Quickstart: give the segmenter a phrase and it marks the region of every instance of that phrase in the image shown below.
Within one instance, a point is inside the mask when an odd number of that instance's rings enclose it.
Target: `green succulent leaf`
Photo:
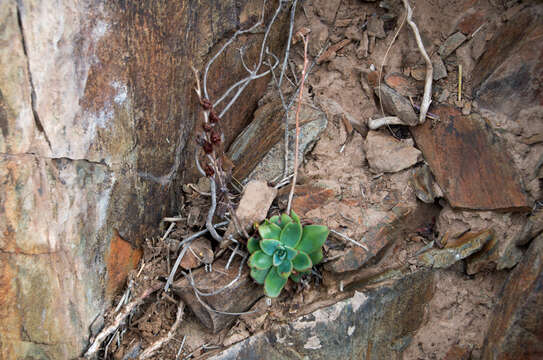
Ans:
[[[303,232],[301,240],[296,248],[301,251],[310,254],[319,250],[323,245],[329,233],[329,229],[325,226],[319,225],[308,225],[303,228]]]
[[[281,232],[281,228],[277,225],[272,223],[267,222],[267,223],[260,225],[258,229],[259,233],[263,239],[275,239],[279,240]]]
[[[312,266],[311,258],[305,253],[304,252],[300,252],[293,258],[292,262],[293,266],[296,271],[304,271],[309,270]]]
[[[280,217],[278,215],[274,215],[276,216],[273,216],[269,219],[270,223],[273,223],[279,226],[280,226],[281,222]]]
[[[292,222],[292,218],[290,217],[286,214],[282,214],[281,217],[281,221],[280,225],[282,229],[283,228],[289,223]]]
[[[287,253],[287,258],[288,260],[292,260],[298,253],[299,251],[293,248],[286,246],[285,245],[285,249]]]
[[[261,270],[255,268],[251,268],[250,275],[258,284],[264,284],[265,278],[269,271],[269,269]]]
[[[280,276],[286,279],[289,277],[293,269],[293,265],[291,261],[287,259],[286,259],[277,267],[277,271]]]
[[[264,270],[269,269],[272,265],[273,259],[272,261],[272,256],[268,255],[262,251],[258,250],[251,255],[249,259],[249,265],[251,268],[255,268],[259,270]]]
[[[268,273],[265,279],[264,285],[264,289],[265,293],[268,297],[274,298],[278,296],[282,290],[287,281],[287,278],[284,278],[279,275],[276,268],[272,268]]]
[[[309,256],[311,259],[313,265],[315,265],[319,264],[322,260],[324,256],[323,257],[323,253],[322,249],[320,249],[317,251],[309,254]]]
[[[286,259],[287,253],[285,250],[279,249],[275,251],[273,255],[273,266],[276,267],[277,267]]]
[[[271,239],[262,239],[260,242],[260,247],[262,251],[268,255],[272,256],[276,250],[279,245],[280,247],[281,243],[279,240]]]
[[[254,253],[256,251],[260,250],[259,240],[254,237],[249,238],[249,239],[247,243],[247,247],[250,254]]]
[[[297,224],[301,224],[299,216],[293,211],[295,210],[291,210],[291,216],[294,222],[299,223]]]
[[[295,248],[299,242],[301,238],[302,234],[302,228],[300,224],[296,222],[291,222],[286,225],[281,232],[280,240],[284,245]]]

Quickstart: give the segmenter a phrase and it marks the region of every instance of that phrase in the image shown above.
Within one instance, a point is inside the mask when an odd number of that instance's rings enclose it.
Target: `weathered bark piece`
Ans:
[[[353,246],[347,249],[344,255],[340,258],[325,265],[325,269],[332,272],[339,273],[356,270],[360,268],[370,260],[374,258],[381,250],[396,240],[396,235],[402,231],[401,222],[412,212],[408,207],[395,206],[383,220],[381,224],[371,227],[359,242],[365,245],[369,251],[357,246]]]
[[[425,308],[433,295],[434,287],[432,274],[427,271],[420,271],[413,274],[409,274],[382,287],[362,292],[356,291],[353,297],[303,316],[288,323],[257,334],[225,350],[210,359],[217,360],[252,359],[272,360],[308,359],[316,360],[339,359],[395,359],[410,343],[413,335],[423,323]]]
[[[517,174],[508,155],[504,150],[504,145],[485,124],[483,120],[475,114],[464,116],[457,109],[447,106],[441,106],[433,110],[441,119],[437,122],[428,122],[411,130],[417,144],[451,206],[458,208],[484,210],[500,210],[523,211],[528,210],[530,206],[526,195],[522,188]]]
[[[466,258],[481,250],[485,244],[491,240],[494,236],[494,232],[490,229],[475,233],[468,233],[463,236],[452,246],[448,246],[443,249],[439,249],[433,248],[419,255],[417,258],[418,263],[423,266],[433,268],[448,268],[458,261]]]
[[[534,240],[520,263],[510,274],[499,297],[499,301],[494,310],[485,340],[482,359],[504,360],[509,359],[540,359],[543,354],[543,302],[543,254],[543,234]]]
[[[235,313],[247,311],[263,294],[263,287],[252,280],[249,275],[249,267],[245,264],[243,264],[240,278],[233,284],[225,290],[215,295],[207,296],[199,295],[201,300],[215,310]],[[174,283],[172,286],[173,291],[180,296],[204,325],[215,333],[223,329],[231,324],[236,320],[237,316],[221,314],[214,311],[210,310],[200,303],[196,297],[194,291],[187,278],[182,278]],[[218,269],[211,272],[206,272],[202,267],[192,273],[196,287],[203,293],[211,293],[220,289],[232,282],[237,277],[240,264],[239,256],[235,261],[232,262],[228,270],[224,268],[226,264],[226,260],[220,259],[213,263],[213,268]]]

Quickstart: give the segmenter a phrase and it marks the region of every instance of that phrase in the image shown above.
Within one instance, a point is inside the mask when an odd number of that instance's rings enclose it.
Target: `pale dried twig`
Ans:
[[[298,97],[298,103],[295,115],[296,127],[295,147],[294,162],[294,174],[292,182],[292,186],[290,191],[287,208],[287,213],[290,213],[292,201],[293,197],[297,178],[298,166],[299,139],[300,135],[299,118],[299,114],[301,106],[306,73],[308,65],[307,48],[308,50],[308,37],[301,35],[304,43],[304,63],[302,72],[301,81]]]
[[[432,85],[433,77],[433,66],[431,61],[425,49],[417,26],[412,20],[412,10],[409,4],[408,0],[402,0],[407,12],[407,16],[406,20],[408,24],[411,28],[414,35],[420,52],[424,59],[426,63],[426,68],[425,85],[424,92],[421,104],[421,108],[419,118],[419,124],[423,124],[425,122],[427,113],[431,102]]]

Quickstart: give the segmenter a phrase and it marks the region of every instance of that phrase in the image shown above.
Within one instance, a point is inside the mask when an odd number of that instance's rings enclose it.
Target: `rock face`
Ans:
[[[173,182],[190,174],[194,143],[188,142],[198,115],[198,106],[192,93],[193,77],[189,64],[199,68],[216,50],[215,45],[239,26],[249,26],[259,13],[261,5],[240,1],[183,2],[173,1],[160,2],[61,1],[55,3],[30,0],[0,2],[0,172],[0,232],[0,274],[2,291],[0,297],[0,358],[74,358],[86,347],[90,323],[106,308],[111,297],[123,282],[123,276],[138,260],[138,251],[125,241],[137,246],[148,228],[157,224],[175,197]],[[245,98],[224,117],[227,144],[244,127],[269,79],[263,78],[247,87]],[[237,48],[220,57],[210,72],[209,89],[212,97],[240,78],[244,71],[237,57]],[[262,34],[247,37],[248,43],[258,42]],[[277,37],[269,40],[273,50],[280,42]],[[252,58],[257,50],[249,46],[246,56]],[[268,11],[276,8],[276,2],[270,2]]]
[[[537,359],[543,357],[543,324],[541,320],[543,316],[543,235],[534,239],[522,262],[512,271],[502,291],[499,302],[496,306],[486,338],[482,359],[513,359],[517,358],[528,359]]]
[[[433,294],[433,286],[432,275],[427,272],[419,272],[401,279],[388,286],[381,287],[376,290],[365,292],[356,292],[353,297],[299,318],[289,323],[253,336],[211,358],[215,360],[252,359],[274,360],[281,359],[305,358],[318,360],[335,358],[342,359],[385,359],[398,358],[411,341],[413,335],[422,323],[425,306]]]
[[[479,115],[463,116],[457,109],[447,106],[442,106],[433,110],[441,119],[433,126],[431,121],[411,129],[417,145],[421,150],[446,198],[452,207],[458,208],[480,210],[501,210],[526,211],[530,207],[527,196],[521,185],[520,178],[507,153],[503,151],[505,144],[485,125],[485,121]]]

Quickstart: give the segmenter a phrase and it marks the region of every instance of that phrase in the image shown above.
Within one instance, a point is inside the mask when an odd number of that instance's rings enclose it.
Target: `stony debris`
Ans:
[[[378,224],[371,226],[359,242],[367,247],[368,251],[359,246],[353,245],[349,250],[345,252],[343,256],[336,260],[329,263],[325,264],[325,269],[332,272],[341,273],[355,270],[360,268],[370,260],[379,254],[382,249],[388,246],[396,240],[398,233],[402,231],[401,223],[412,211],[408,208],[400,206],[396,206],[389,213],[379,212],[379,219]]]
[[[440,47],[438,51],[439,55],[443,58],[447,57],[455,51],[467,38],[465,35],[460,32],[456,32],[447,39]]]
[[[543,266],[543,234],[534,239],[522,261],[510,274],[499,298],[499,302],[494,310],[485,340],[482,358],[505,359],[518,358],[535,359],[543,355],[543,309]]]
[[[486,243],[493,239],[495,233],[491,230],[483,230],[483,231],[475,233],[468,232],[453,243],[447,245],[445,249],[431,249],[421,254],[417,258],[418,264],[426,267],[437,268],[447,268],[459,261],[468,257],[481,250]]]
[[[384,23],[382,19],[378,16],[376,15],[371,15],[368,20],[367,27],[368,35],[371,36],[381,39],[385,38],[386,34],[384,30]]]
[[[433,70],[433,80],[436,81],[447,77],[447,70],[445,65],[441,57],[437,55],[435,55],[430,59],[432,60]]]
[[[419,162],[422,158],[422,153],[406,140],[398,140],[389,135],[386,135],[378,131],[370,131],[367,136],[364,145],[364,149],[366,153],[366,157],[370,166],[371,170],[377,173],[388,172],[397,172],[408,168]]]
[[[211,243],[209,239],[201,237],[191,242],[186,253],[181,261],[180,266],[187,270],[196,268],[203,264],[211,264],[214,259],[214,253],[211,247]]]
[[[316,0],[312,3],[314,3],[314,7],[316,14],[328,24],[333,24],[336,17],[337,12],[341,2],[341,0]]]
[[[523,246],[527,244],[538,235],[543,232],[543,210],[539,209],[535,210],[527,220],[522,229],[517,235],[515,239],[515,244],[518,246]]]
[[[384,109],[388,114],[397,116],[406,124],[412,126],[416,126],[418,123],[418,118],[409,100],[402,96],[396,91],[385,84],[381,84],[380,89],[376,86],[374,89],[375,94],[381,99],[382,103]]]
[[[410,183],[413,188],[418,199],[426,203],[430,204],[435,202],[436,198],[444,197],[439,185],[435,181],[430,169],[425,163],[424,165],[414,170]]]
[[[530,208],[527,196],[521,185],[518,172],[512,164],[508,154],[503,151],[504,144],[486,125],[484,120],[476,114],[464,117],[455,107],[441,106],[431,111],[439,116],[440,120],[434,124],[429,121],[422,125],[411,129],[417,145],[423,154],[447,200],[453,207],[478,210],[502,210],[525,211]]]
[[[386,75],[384,80],[386,85],[393,89],[402,96],[407,97],[415,97],[420,95],[423,91],[424,87],[424,83],[418,81],[412,78],[401,73],[394,72]]]
[[[511,268],[520,261],[523,251],[515,245],[517,235],[523,227],[526,220],[526,216],[520,213],[499,213],[487,211],[464,211],[451,209],[447,204],[437,218],[436,229],[440,233],[439,242],[444,244],[449,243],[454,243],[454,239],[459,235],[467,231],[476,232],[486,229],[493,229],[495,235],[484,247],[481,251],[467,259],[467,274],[473,274],[485,270],[504,269]]]
[[[266,182],[256,180],[252,180],[245,186],[243,194],[236,210],[236,214],[242,226],[247,230],[256,222],[259,223],[266,219],[267,214],[270,207],[277,194],[277,190],[275,188],[268,186]],[[234,234],[236,230],[234,224],[231,222],[224,237],[227,238],[229,234]]]
[[[200,268],[192,273],[195,285],[201,293],[198,297],[208,305],[203,305],[197,298],[188,278],[184,277],[174,283],[172,289],[185,303],[205,326],[215,333],[230,325],[236,320],[236,316],[228,315],[215,312],[214,310],[225,312],[245,312],[263,295],[263,287],[255,283],[249,276],[249,269],[245,264],[241,264],[241,274],[238,281],[227,287],[238,275],[240,267],[240,259],[236,258],[227,270],[225,268],[226,260],[220,259],[213,263],[213,272],[206,272],[204,268]]]

